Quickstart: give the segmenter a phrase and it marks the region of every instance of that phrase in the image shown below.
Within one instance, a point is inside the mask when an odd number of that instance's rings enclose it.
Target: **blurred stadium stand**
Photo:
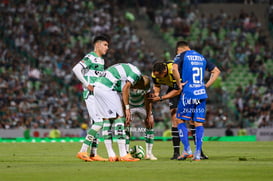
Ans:
[[[72,66],[92,49],[91,41],[95,34],[108,33],[112,38],[111,49],[105,58],[107,66],[120,62],[129,62],[135,64],[146,74],[150,74],[153,63],[158,60],[168,60],[174,58],[174,47],[177,40],[185,39],[191,43],[192,48],[204,54],[211,61],[221,68],[222,74],[216,84],[209,91],[209,95],[206,127],[213,128],[224,128],[228,125],[236,128],[240,126],[251,128],[266,127],[272,127],[273,123],[273,54],[272,49],[273,27],[272,23],[273,5],[267,1],[226,1],[191,1],[139,0],[131,1],[115,0],[111,1],[101,0],[83,2],[74,0],[66,1],[46,0],[48,1],[26,0],[18,1],[2,0],[0,4],[0,31],[0,129],[26,128],[50,128],[55,125],[61,128],[79,128],[82,123],[90,123],[84,103],[81,99],[81,86],[71,71]],[[166,129],[170,124],[167,100],[162,104],[155,104],[154,109],[157,129]]]

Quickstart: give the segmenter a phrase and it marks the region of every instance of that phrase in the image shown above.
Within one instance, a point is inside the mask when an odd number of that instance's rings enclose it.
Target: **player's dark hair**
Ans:
[[[151,71],[156,72],[162,73],[167,67],[166,63],[164,62],[158,62],[159,63],[155,63],[153,66],[153,70]]]
[[[189,46],[188,42],[184,41],[179,41],[176,43],[176,47],[175,54],[176,54],[179,47],[186,47],[184,46],[188,47],[189,47]]]
[[[96,42],[101,41],[107,41],[105,42],[110,43],[110,36],[106,34],[102,34],[97,36],[96,36],[93,41],[93,46]]]
[[[189,46],[188,42],[184,41],[178,41],[176,44],[176,48],[185,46]]]

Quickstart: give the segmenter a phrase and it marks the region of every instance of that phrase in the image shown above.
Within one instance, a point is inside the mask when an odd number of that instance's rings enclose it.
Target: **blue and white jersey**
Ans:
[[[205,70],[206,70],[210,71],[214,69],[215,65],[210,62],[206,60],[206,58],[197,52],[193,50],[183,52],[175,57],[174,62],[176,64],[178,64],[178,67],[182,81],[183,82],[187,82],[184,86],[182,92],[185,98],[190,99],[205,99],[208,97],[206,91],[204,80]]]

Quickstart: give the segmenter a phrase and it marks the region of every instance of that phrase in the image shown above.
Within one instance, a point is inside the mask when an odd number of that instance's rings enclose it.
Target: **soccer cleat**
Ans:
[[[204,151],[201,150],[201,158],[200,156],[201,160],[208,159],[210,158],[202,152]]]
[[[107,161],[109,160],[98,155],[95,156],[89,158],[92,160],[95,161]]]
[[[196,157],[193,157],[192,160],[195,161],[201,161],[201,159]]]
[[[173,157],[170,158],[170,160],[175,160],[179,157],[179,153],[175,153],[174,152]]]
[[[194,157],[191,159],[194,161],[201,161],[201,156],[200,151],[196,151],[194,154]]]
[[[124,156],[119,158],[119,162],[120,161],[133,162],[138,161],[141,159],[135,158],[134,158],[130,155],[132,154],[128,154]]]
[[[116,157],[109,157],[108,160],[110,162],[114,162],[119,161],[119,158],[115,156]]]
[[[157,158],[151,153],[152,154],[147,154],[145,157],[146,160],[157,160]]]
[[[87,152],[78,152],[76,156],[76,157],[85,161],[86,161],[90,162],[94,160],[90,159]]]
[[[194,156],[190,153],[184,151],[182,154],[183,155],[181,155],[176,159],[179,160],[187,160],[185,159],[190,158]]]

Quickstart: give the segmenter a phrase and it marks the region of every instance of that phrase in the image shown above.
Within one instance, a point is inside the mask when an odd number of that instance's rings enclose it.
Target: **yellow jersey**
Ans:
[[[166,85],[170,87],[171,88],[175,89],[179,89],[176,82],[175,78],[174,78],[172,70],[173,62],[166,62],[167,69],[167,73],[165,77],[161,78],[156,78],[154,74],[152,72],[152,77],[153,83],[156,85],[154,86]]]

